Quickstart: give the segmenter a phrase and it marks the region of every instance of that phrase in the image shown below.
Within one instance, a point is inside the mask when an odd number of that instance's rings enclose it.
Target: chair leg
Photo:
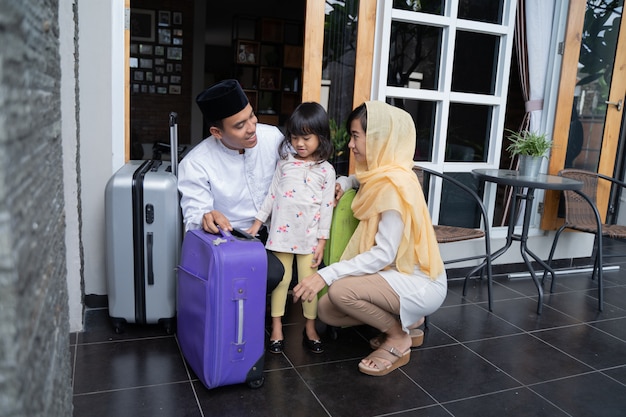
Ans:
[[[598,270],[598,307],[599,311],[603,311],[603,254],[602,235],[598,233],[597,238],[597,251],[595,264],[597,264]]]
[[[596,273],[598,266],[598,257],[600,249],[598,247],[600,237],[596,234],[594,240],[593,250],[591,256],[594,261],[593,266],[594,268],[592,272],[592,278],[591,276],[592,281],[595,280]]]
[[[591,279],[592,281],[595,280],[596,272],[598,276],[598,310],[603,312],[603,291],[604,287],[603,278],[603,258],[602,237],[599,233],[595,235],[593,254],[592,252],[592,257],[596,254],[593,262],[593,269]]]
[[[493,310],[492,283],[493,281],[492,272],[492,266],[491,261],[487,258],[485,267],[487,270],[488,292],[488,308],[491,313]]]
[[[468,273],[465,278],[463,288],[463,293],[462,291],[463,296],[466,296],[467,284],[472,275],[476,272],[478,272],[478,271],[474,269],[469,272]],[[480,267],[480,279],[482,280],[484,277],[484,271],[485,267],[484,265],[481,269]]]
[[[486,269],[488,292],[488,308],[491,313],[493,310],[492,287],[492,271],[490,259],[488,257],[483,261],[484,265],[481,264],[478,269],[474,269],[469,272],[464,279],[463,290],[462,294],[466,297],[467,284],[471,276],[480,269],[480,277],[483,281],[485,274]]]

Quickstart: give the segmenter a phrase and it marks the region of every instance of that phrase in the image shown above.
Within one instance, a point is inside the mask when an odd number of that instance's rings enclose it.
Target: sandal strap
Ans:
[[[403,356],[403,352],[401,352],[396,348],[392,346],[386,345],[388,344],[384,344],[380,346],[380,349],[382,349],[399,358],[400,358]]]

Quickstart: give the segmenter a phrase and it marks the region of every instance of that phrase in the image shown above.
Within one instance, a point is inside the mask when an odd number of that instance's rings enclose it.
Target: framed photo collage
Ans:
[[[183,31],[182,26],[182,12],[159,10],[131,9],[130,22],[130,81],[132,94],[181,94],[182,74]]]

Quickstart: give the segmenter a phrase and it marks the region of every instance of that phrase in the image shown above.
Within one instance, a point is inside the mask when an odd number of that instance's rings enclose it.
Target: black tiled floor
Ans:
[[[499,275],[494,282],[494,312],[487,310],[486,283],[472,281],[466,296],[462,297],[462,281],[450,281],[448,296],[442,308],[430,317],[424,345],[413,350],[409,364],[380,379],[363,375],[357,369],[358,361],[370,352],[367,340],[373,335],[372,328],[340,329],[336,340],[327,337],[325,353],[317,355],[305,351],[301,344],[303,321],[300,308],[290,307],[285,318],[286,349],[283,355],[266,354],[264,386],[256,390],[242,384],[207,390],[186,366],[175,335],[168,335],[158,326],[129,326],[124,334],[115,334],[110,325],[106,308],[88,308],[85,314],[85,331],[71,336],[70,347],[74,364],[74,417],[168,416],[399,416],[403,417],[442,416],[624,416],[626,408],[626,262],[618,270],[605,273],[605,309],[598,312],[596,282],[590,280],[590,273],[558,276],[554,294],[549,294],[547,281],[543,315],[536,315],[537,291],[529,278],[512,279]],[[610,244],[614,253],[626,253],[626,244]],[[611,259],[614,264],[625,260]]]

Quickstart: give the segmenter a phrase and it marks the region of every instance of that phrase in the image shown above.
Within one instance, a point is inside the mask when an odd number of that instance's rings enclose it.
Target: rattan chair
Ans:
[[[490,254],[491,254],[489,232],[489,221],[486,209],[480,196],[472,189],[449,175],[425,168],[417,166],[413,169],[417,176],[424,190],[425,181],[434,180],[430,177],[439,177],[443,182],[454,186],[454,189],[465,194],[475,201],[481,212],[481,217],[482,229],[442,225],[434,225],[436,235],[438,243],[446,243],[482,239],[485,249],[484,254],[450,259],[444,261],[445,265],[479,259],[483,259],[481,263],[473,268],[466,274],[463,289],[463,295],[466,295],[467,285],[470,278],[479,271],[481,278],[487,275],[488,295],[488,305],[489,311],[492,311],[492,268]]]
[[[593,233],[595,237],[592,256],[594,267],[592,274],[592,280],[594,280],[597,272],[598,280],[598,310],[603,311],[603,279],[602,275],[603,261],[602,236],[613,239],[626,239],[626,226],[602,223],[596,204],[598,181],[608,181],[612,187],[626,187],[626,183],[611,177],[589,171],[574,169],[565,169],[557,173],[561,176],[581,181],[584,185],[581,191],[564,191],[565,215],[565,223],[557,230],[548,259],[548,266],[551,262],[561,233],[566,229],[570,229],[588,233]],[[550,292],[553,292],[555,277],[553,275]],[[544,271],[543,280],[547,275]]]

